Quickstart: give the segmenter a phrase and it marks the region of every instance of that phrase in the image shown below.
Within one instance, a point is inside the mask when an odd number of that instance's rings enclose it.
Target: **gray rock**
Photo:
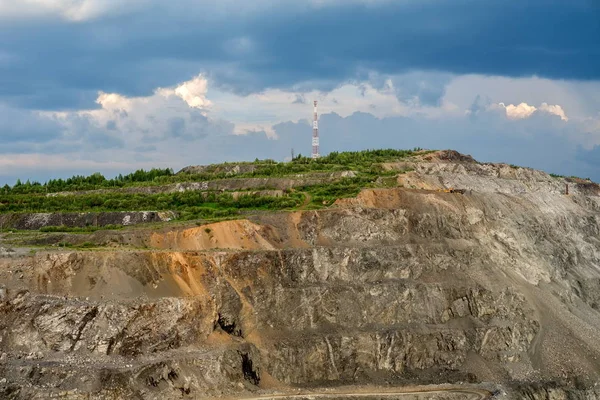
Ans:
[[[0,293],[0,368],[8,386],[18,389],[16,399],[60,395],[72,398],[161,398],[248,397],[264,388],[304,388],[377,385],[453,384],[469,390],[487,390],[510,399],[600,399],[595,383],[600,381],[600,295],[599,198],[594,185],[573,182],[569,197],[560,192],[565,182],[542,172],[496,164],[481,164],[450,152],[442,161],[414,164],[414,172],[399,176],[405,188],[365,190],[355,199],[339,201],[337,208],[315,211],[264,214],[247,223],[224,222],[210,226],[218,251],[203,237],[204,227],[174,228],[168,233],[138,231],[139,241],[156,251],[120,249],[92,252],[39,252],[33,256],[0,260],[0,278],[9,290]],[[13,288],[11,269],[28,275]],[[436,393],[437,399],[458,399],[461,393]],[[473,191],[462,194],[434,190],[451,187]],[[104,234],[103,240],[114,239],[115,246],[131,241]]]

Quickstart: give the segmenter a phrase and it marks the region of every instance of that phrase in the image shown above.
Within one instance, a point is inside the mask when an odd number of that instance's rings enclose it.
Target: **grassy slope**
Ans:
[[[254,177],[286,177],[291,179],[298,174],[310,174],[315,172],[356,171],[356,177],[341,179],[333,183],[308,186],[287,191],[283,197],[263,196],[251,194],[234,198],[231,193],[210,191],[206,192],[194,191],[178,193],[144,194],[118,193],[110,189],[132,186],[159,186],[171,183],[204,181],[231,177],[231,164],[220,164],[207,167],[199,174],[181,173],[172,175],[170,170],[140,171],[108,181],[98,174],[87,177],[74,177],[64,181],[52,180],[42,185],[34,183],[19,184],[12,187],[5,186],[0,192],[0,213],[17,212],[82,212],[164,210],[178,211],[183,219],[216,219],[234,216],[245,210],[273,210],[294,209],[301,206],[317,208],[329,205],[339,198],[354,196],[364,187],[374,186],[377,178],[391,175],[381,168],[381,163],[401,160],[415,155],[416,151],[406,150],[369,150],[371,151],[332,153],[316,161],[302,156],[286,163],[278,163],[268,160],[245,164],[252,165],[252,172],[236,174],[235,178]],[[92,193],[75,196],[46,196],[49,192],[58,191],[94,190],[92,189],[108,189],[100,193]],[[304,204],[308,195],[312,204]]]

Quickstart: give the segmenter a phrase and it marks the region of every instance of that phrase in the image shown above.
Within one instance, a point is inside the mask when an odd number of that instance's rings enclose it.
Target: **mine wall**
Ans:
[[[501,172],[447,166],[426,166],[405,177],[406,187],[363,190],[356,198],[341,200],[332,209],[259,214],[247,219],[194,226],[59,236],[64,243],[94,242],[98,247],[85,251],[62,248],[0,259],[0,398],[123,398],[164,399],[187,398],[254,398],[274,393],[377,387],[383,390],[414,385],[449,385],[427,398],[415,393],[413,399],[600,399],[597,384],[600,380],[600,247],[596,192],[574,185],[569,195],[561,192],[563,184],[540,174],[503,167]],[[443,192],[436,185],[466,188],[464,193]],[[469,187],[456,185],[464,180],[464,174],[476,174]],[[485,190],[484,179],[504,190]]]

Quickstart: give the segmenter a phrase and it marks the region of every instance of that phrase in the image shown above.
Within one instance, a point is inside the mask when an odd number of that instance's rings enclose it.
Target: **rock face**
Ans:
[[[170,211],[165,212],[143,211],[138,212],[115,212],[85,213],[28,213],[6,214],[0,215],[0,223],[4,229],[37,230],[44,227],[51,226],[82,227],[93,226],[121,225],[124,226],[155,222],[167,222],[177,218],[177,213]]]
[[[61,395],[65,398],[184,398],[239,397],[266,390],[282,392],[291,387],[310,388],[335,386],[461,384],[465,387],[483,387],[500,399],[600,399],[596,383],[600,381],[600,223],[597,212],[600,198],[592,184],[572,182],[569,196],[563,193],[566,182],[537,171],[501,165],[485,165],[453,154],[414,164],[412,173],[399,175],[399,188],[363,190],[357,198],[339,201],[336,208],[318,211],[264,214],[249,221],[229,221],[206,226],[145,233],[138,244],[147,248],[138,250],[114,248],[90,252],[57,251],[10,258],[0,256],[0,397],[26,399]],[[484,398],[449,394],[422,398]],[[450,188],[466,189],[464,194],[439,191]],[[105,240],[126,242],[122,233]]]

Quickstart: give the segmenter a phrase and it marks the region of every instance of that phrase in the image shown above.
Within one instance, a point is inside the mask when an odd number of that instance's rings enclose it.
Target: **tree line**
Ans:
[[[163,185],[181,182],[198,182],[231,177],[231,175],[218,169],[225,164],[214,164],[201,173],[185,173],[175,174],[171,168],[154,168],[148,171],[141,169],[126,175],[119,174],[116,178],[108,179],[98,172],[88,176],[78,175],[65,179],[52,179],[44,183],[18,180],[14,186],[6,185],[0,189],[0,194],[4,195],[15,194],[38,194],[126,187],[131,186]],[[296,156],[289,162],[277,162],[271,159],[263,160],[255,160],[253,164],[258,165],[253,172],[234,175],[239,178],[284,176],[294,174],[316,172],[331,172],[351,169],[364,173],[374,175],[383,173],[377,163],[393,161],[411,156],[423,149],[417,148],[411,150],[384,149],[349,152],[332,152],[327,155],[315,160],[300,154]]]
[[[66,179],[51,179],[43,184],[36,181],[30,181],[22,182],[19,178],[14,186],[5,185],[0,191],[3,195],[14,194],[52,193],[64,191],[70,191],[91,190],[105,188],[114,188],[128,186],[135,183],[148,182],[156,181],[160,178],[174,176],[173,170],[169,168],[162,169],[156,168],[149,170],[140,169],[132,173],[125,175],[120,174],[116,177],[108,180],[105,176],[98,172],[88,176],[76,175]]]

